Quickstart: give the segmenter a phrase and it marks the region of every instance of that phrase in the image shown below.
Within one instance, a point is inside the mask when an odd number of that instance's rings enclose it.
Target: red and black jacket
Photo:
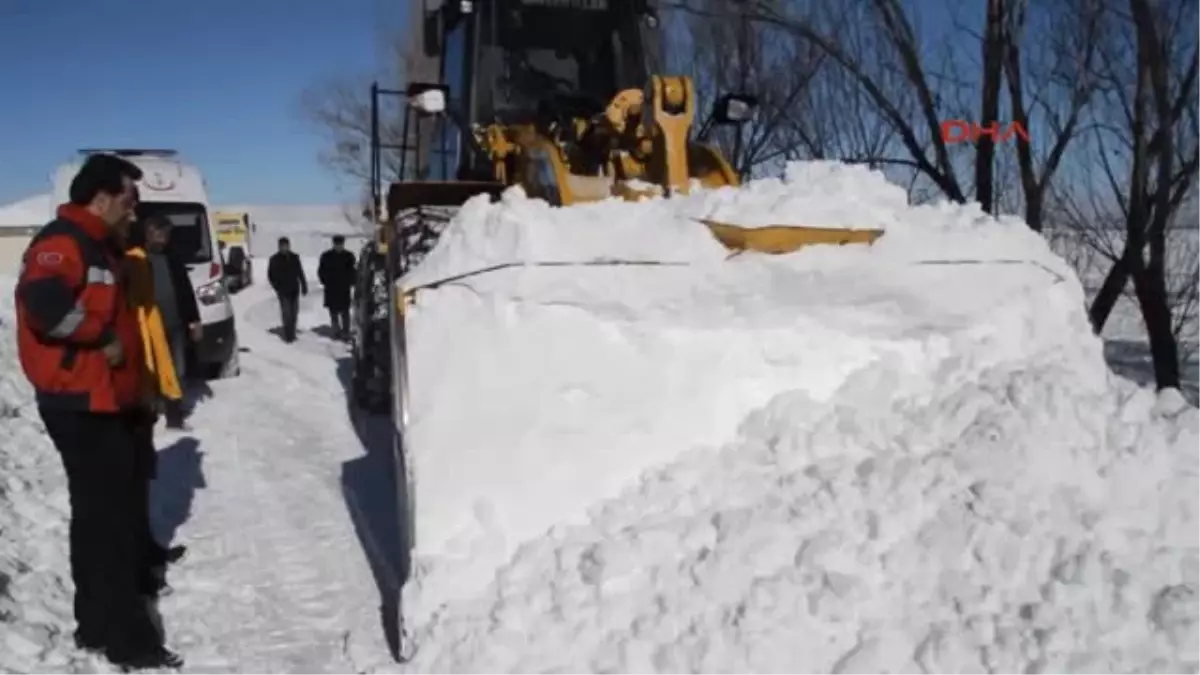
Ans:
[[[16,291],[19,358],[24,372],[36,391],[39,406],[114,413],[137,406],[141,402],[144,355],[138,320],[128,303],[118,249],[110,242],[107,228],[100,218],[81,207],[69,204],[58,207],[58,218],[45,226],[36,234],[25,253]],[[111,367],[101,349],[115,338],[125,350],[122,364]]]

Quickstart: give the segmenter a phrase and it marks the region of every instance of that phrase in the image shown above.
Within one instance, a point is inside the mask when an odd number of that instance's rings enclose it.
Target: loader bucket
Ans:
[[[782,226],[742,227],[708,219],[698,219],[709,228],[715,238],[728,249],[735,252],[750,251],[774,254],[789,253],[810,245],[831,244],[841,245],[850,244],[871,244],[884,234],[882,229],[853,229],[800,226]]]

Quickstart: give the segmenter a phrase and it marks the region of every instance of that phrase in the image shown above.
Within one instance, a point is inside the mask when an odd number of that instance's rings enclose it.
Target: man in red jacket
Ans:
[[[97,154],[88,158],[70,185],[69,202],[58,207],[58,217],[37,232],[25,253],[16,292],[18,348],[21,365],[35,392],[40,415],[64,463],[71,500],[70,559],[75,588],[76,643],[83,648],[103,652],[114,664],[128,668],[178,667],[183,660],[165,648],[138,590],[139,536],[137,517],[138,482],[136,448],[127,419],[146,405],[145,364],[137,317],[128,304],[120,262],[120,235],[132,218],[135,199],[134,184],[142,172],[130,162],[113,155]]]

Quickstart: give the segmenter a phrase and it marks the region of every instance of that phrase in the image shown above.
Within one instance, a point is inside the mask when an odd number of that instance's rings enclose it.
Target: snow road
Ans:
[[[356,671],[358,660],[386,658],[388,650],[381,624],[381,588],[395,589],[395,536],[390,484],[368,483],[391,475],[375,465],[388,459],[366,454],[364,443],[389,454],[382,435],[350,413],[345,396],[345,346],[321,336],[323,320],[319,291],[305,298],[299,323],[299,341],[286,346],[269,330],[278,325],[277,305],[267,289],[255,286],[235,298],[241,317],[242,376],[212,385],[213,396],[200,403],[192,420],[195,431],[160,451],[165,454],[190,444],[202,459],[204,487],[197,491],[191,517],[184,521],[176,537],[190,546],[188,561],[172,577],[177,592],[162,602],[172,640],[189,659],[189,666],[204,671]]]
[[[362,454],[358,437],[347,415],[335,361],[280,351],[276,338],[255,325],[254,319],[272,299],[250,292],[237,303],[244,307],[240,329],[243,372],[238,379],[212,384],[213,396],[199,405],[192,421],[195,430],[159,451],[194,453],[203,488],[197,490],[191,518],[184,521],[176,537],[190,546],[189,560],[172,577],[177,593],[162,602],[172,639],[197,670],[278,671],[353,669],[348,643],[351,628],[368,623],[380,601],[339,486],[340,466]]]

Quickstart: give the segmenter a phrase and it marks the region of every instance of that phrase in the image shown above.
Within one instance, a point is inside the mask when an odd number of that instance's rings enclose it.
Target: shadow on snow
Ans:
[[[204,454],[199,451],[199,441],[192,436],[185,436],[176,440],[166,448],[159,450],[157,457],[156,476],[151,485],[151,526],[160,543],[169,545],[178,530],[190,517],[196,490],[206,487],[202,466]]]
[[[354,401],[352,380],[354,367],[353,358],[345,357],[337,360],[337,373],[345,393],[347,410],[365,454],[342,465],[341,485],[344,498],[365,555],[370,565],[380,596],[381,627],[393,659],[401,661],[400,628],[400,589],[409,576],[407,532],[401,525],[408,517],[401,518],[400,504],[407,502],[402,497],[403,483],[397,481],[398,472],[393,452],[393,427],[388,416],[370,414],[359,409]]]

